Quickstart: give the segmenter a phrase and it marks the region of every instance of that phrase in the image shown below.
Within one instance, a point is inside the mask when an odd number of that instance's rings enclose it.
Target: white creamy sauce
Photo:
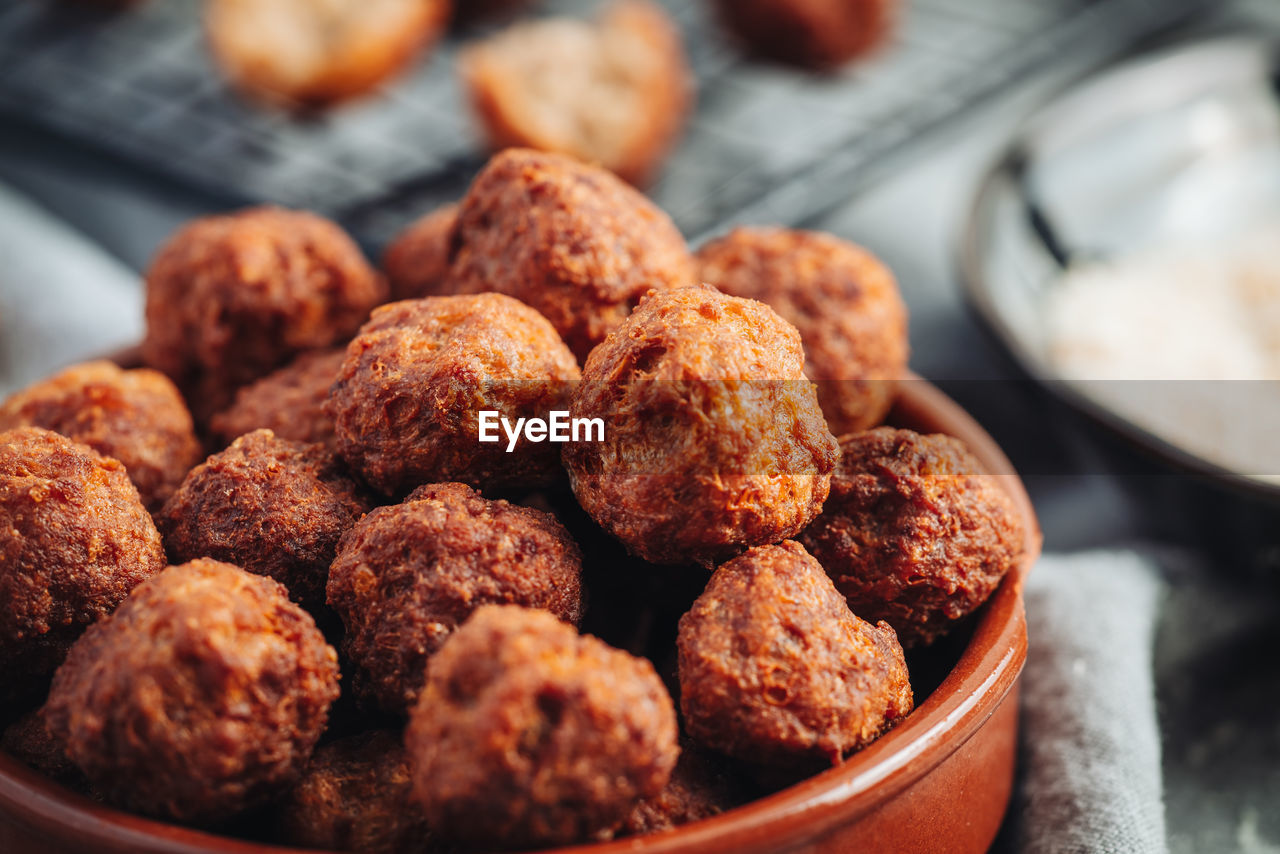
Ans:
[[[1073,267],[1052,290],[1046,306],[1047,356],[1060,375],[1092,398],[1167,441],[1201,457],[1243,474],[1280,481],[1280,226],[1278,222],[1244,235],[1212,244],[1161,246],[1108,262]]]

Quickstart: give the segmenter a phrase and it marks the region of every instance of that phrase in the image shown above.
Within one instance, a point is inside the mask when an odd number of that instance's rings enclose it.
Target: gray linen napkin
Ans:
[[[66,364],[109,353],[138,342],[143,334],[143,293],[137,275],[37,205],[0,184],[0,398]]]
[[[1015,851],[1035,854],[1165,854],[1167,850],[1161,770],[1161,743],[1153,679],[1153,645],[1163,591],[1159,573],[1150,561],[1132,552],[1095,552],[1069,556],[1042,557],[1028,580],[1026,592],[1030,645],[1023,681],[1020,777],[1011,806],[1005,842]]]

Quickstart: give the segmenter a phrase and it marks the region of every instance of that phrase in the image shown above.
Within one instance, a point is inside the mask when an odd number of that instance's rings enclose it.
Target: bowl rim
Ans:
[[[971,636],[953,669],[927,698],[895,728],[841,764],[780,791],[714,817],[663,832],[555,850],[561,854],[680,854],[763,851],[814,840],[868,813],[906,789],[957,751],[992,715],[1011,692],[1025,663],[1027,638],[1022,592],[1026,576],[1041,551],[1042,537],[1029,496],[1011,463],[993,440],[972,417],[934,385],[910,373],[902,383],[888,423],[951,435],[965,443],[1013,502],[1024,526],[1023,555],[980,611]],[[284,854],[298,849],[224,836],[115,810],[65,789],[0,752],[0,811],[8,821],[55,842],[91,845],[93,851],[147,854],[192,854],[211,850],[223,854]]]
[[[1280,68],[1280,39],[1272,35],[1230,33],[1177,40],[1150,51],[1104,65],[1063,86],[1017,124],[980,176],[953,252],[967,306],[988,333],[1025,374],[1067,404],[1137,448],[1181,473],[1197,477],[1260,501],[1280,504],[1280,486],[1221,465],[1153,432],[1101,402],[1061,375],[1029,345],[1025,337],[1009,322],[989,284],[990,254],[986,249],[995,225],[994,211],[1003,194],[1036,157],[1037,149],[1050,148],[1088,133],[1118,125],[1138,111],[1162,110],[1224,85],[1246,80],[1260,68]],[[1164,84],[1169,74],[1176,75],[1185,87],[1179,92]]]

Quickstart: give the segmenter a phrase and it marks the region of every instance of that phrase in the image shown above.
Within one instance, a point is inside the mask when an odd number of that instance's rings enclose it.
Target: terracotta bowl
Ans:
[[[1014,500],[1027,529],[1024,556],[1017,570],[1009,575],[973,621],[968,638],[957,641],[958,659],[927,697],[917,695],[918,707],[902,724],[842,765],[720,816],[666,833],[562,850],[561,854],[750,854],[769,852],[917,852],[969,854],[986,851],[995,837],[1008,803],[1015,771],[1019,675],[1025,660],[1027,636],[1022,596],[1023,581],[1040,550],[1041,536],[1029,499],[1010,463],[993,441],[962,409],[929,383],[914,377],[903,385],[889,423],[926,432],[947,433],[964,441]],[[90,854],[146,854],[282,852],[293,850],[209,834],[116,811],[72,794],[0,753],[0,851],[9,854]]]

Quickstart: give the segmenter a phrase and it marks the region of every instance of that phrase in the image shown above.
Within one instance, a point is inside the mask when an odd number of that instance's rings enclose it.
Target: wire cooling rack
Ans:
[[[0,111],[28,119],[243,202],[267,201],[322,211],[346,222],[365,241],[377,244],[412,217],[461,194],[485,157],[454,71],[459,43],[482,30],[448,38],[416,69],[381,93],[318,117],[300,119],[246,102],[229,90],[205,51],[197,0],[152,0],[115,13],[49,0],[0,0]],[[684,33],[698,83],[699,102],[685,137],[650,192],[690,237],[700,236],[731,219],[793,222],[840,201],[881,158],[1062,51],[1097,53],[1099,58],[1212,2],[1208,0],[909,0],[896,41],[874,59],[833,75],[818,75],[749,61],[722,35],[703,0],[667,0]],[[587,14],[597,3],[562,0],[538,5],[539,13]]]

